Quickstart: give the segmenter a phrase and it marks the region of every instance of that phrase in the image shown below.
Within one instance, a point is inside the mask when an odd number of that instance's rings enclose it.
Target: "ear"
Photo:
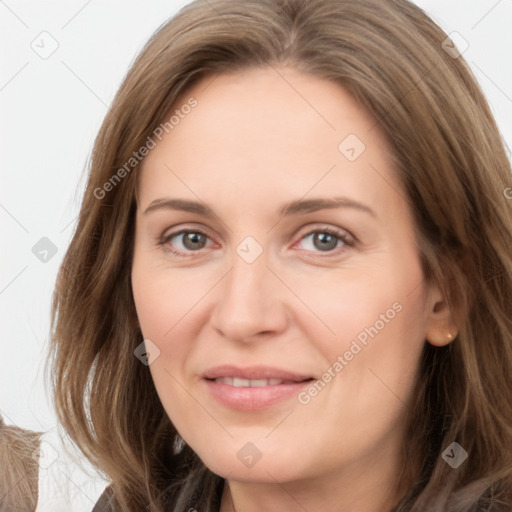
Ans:
[[[430,290],[429,300],[427,301],[428,311],[428,317],[426,333],[425,337],[430,344],[434,346],[443,346],[447,345],[455,339],[457,335],[464,316],[463,311],[455,307],[455,301],[451,301],[448,294],[439,286],[433,285]]]

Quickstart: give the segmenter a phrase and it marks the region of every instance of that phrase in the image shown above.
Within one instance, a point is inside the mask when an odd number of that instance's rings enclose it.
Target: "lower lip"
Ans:
[[[277,403],[298,395],[303,388],[311,384],[312,380],[304,381],[300,382],[266,386],[262,387],[237,387],[207,379],[203,379],[203,381],[214,398],[223,405],[233,409],[252,411],[266,409]]]

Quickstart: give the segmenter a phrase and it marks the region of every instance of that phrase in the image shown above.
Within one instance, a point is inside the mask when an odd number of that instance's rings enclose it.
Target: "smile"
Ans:
[[[207,396],[214,399],[217,403],[225,407],[242,411],[254,411],[266,409],[296,397],[301,390],[315,379],[305,374],[299,374],[285,370],[262,366],[247,368],[241,368],[233,366],[219,366],[203,372],[201,381],[204,385]]]

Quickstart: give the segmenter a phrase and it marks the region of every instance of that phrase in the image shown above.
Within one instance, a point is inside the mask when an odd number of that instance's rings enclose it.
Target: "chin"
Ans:
[[[304,468],[298,466],[296,456],[292,459],[283,457],[279,452],[266,452],[262,449],[259,456],[252,445],[246,444],[235,449],[231,447],[224,450],[220,447],[219,453],[214,452],[200,453],[196,452],[208,469],[219,476],[242,482],[275,483],[276,481],[283,482],[297,480],[305,477]],[[297,448],[296,453],[301,453],[301,460],[303,461],[301,450]]]

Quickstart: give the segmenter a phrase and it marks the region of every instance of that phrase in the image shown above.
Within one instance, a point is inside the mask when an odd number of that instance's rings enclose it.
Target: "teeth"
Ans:
[[[237,378],[233,378],[233,383],[231,384],[235,387],[247,387],[251,385],[251,381],[247,379]]]
[[[241,378],[236,378],[225,377],[215,379],[216,382],[222,383],[236,387],[262,387],[269,386],[278,385],[285,382],[279,379],[252,379],[252,380]]]

